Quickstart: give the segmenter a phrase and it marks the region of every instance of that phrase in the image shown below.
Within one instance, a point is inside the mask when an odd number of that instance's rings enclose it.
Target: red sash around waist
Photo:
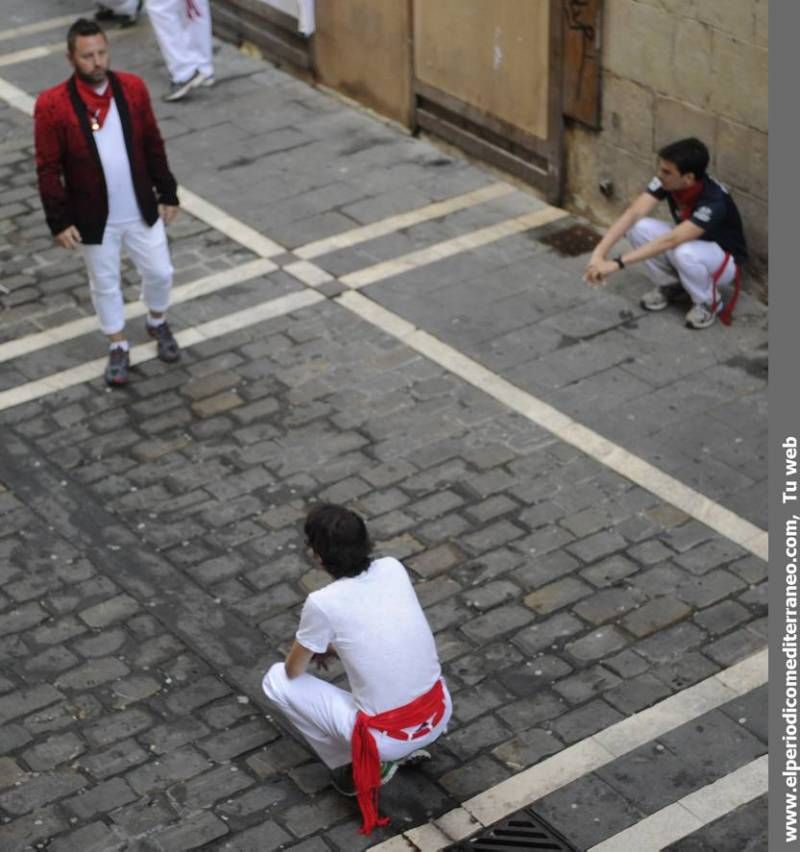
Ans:
[[[393,738],[407,741],[424,736],[442,720],[445,710],[445,699],[442,681],[438,680],[429,691],[401,707],[370,716],[361,711],[357,714],[352,737],[352,771],[363,822],[360,833],[369,835],[376,826],[388,825],[388,818],[379,816],[378,805],[380,780],[380,760],[376,742],[370,729],[375,729]],[[421,726],[420,730],[408,735],[404,729]]]

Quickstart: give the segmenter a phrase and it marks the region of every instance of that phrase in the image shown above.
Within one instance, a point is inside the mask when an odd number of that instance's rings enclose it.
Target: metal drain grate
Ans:
[[[447,847],[443,852],[579,852],[565,838],[530,809],[524,809],[490,827],[479,835]]]

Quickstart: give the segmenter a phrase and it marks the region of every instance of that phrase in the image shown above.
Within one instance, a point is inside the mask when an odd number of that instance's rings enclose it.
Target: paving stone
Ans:
[[[617,555],[589,567],[580,572],[581,576],[597,587],[602,587],[613,585],[638,570],[638,566],[623,556]]]
[[[33,813],[6,824],[0,825],[0,848],[6,848],[10,850],[23,850],[68,828],[68,823],[54,808],[46,807],[37,810]]]
[[[626,543],[624,538],[613,531],[603,531],[567,546],[568,551],[575,555],[584,562],[592,563],[614,552],[623,549]]]
[[[54,852],[68,852],[79,849],[83,852],[122,852],[125,842],[120,837],[116,836],[101,822],[94,822],[75,831],[56,839],[47,847]]]
[[[277,738],[278,732],[273,726],[259,719],[243,724],[204,740],[199,744],[201,749],[207,753],[213,761],[225,761],[260,747]]]
[[[58,678],[54,683],[58,688],[69,690],[84,690],[119,678],[129,673],[129,668],[117,658],[107,657],[95,660],[83,666],[74,669]]]
[[[513,572],[513,578],[527,589],[535,589],[561,577],[573,573],[579,566],[579,562],[563,550],[527,560],[520,568]]]
[[[269,778],[303,763],[309,759],[309,752],[300,745],[289,739],[281,738],[267,745],[264,749],[249,757],[245,761],[248,767],[261,779]]]
[[[63,805],[80,819],[85,820],[127,804],[138,797],[121,778],[115,778],[108,781],[103,782],[79,795],[65,801]]]
[[[643,565],[650,565],[662,562],[674,555],[673,551],[666,547],[659,540],[651,539],[628,549],[627,554],[637,562]]]
[[[479,752],[507,739],[510,732],[494,715],[487,715],[447,735],[447,748],[464,761]]]
[[[88,740],[96,746],[106,746],[118,740],[133,736],[152,726],[154,720],[150,713],[140,709],[132,709],[123,711],[103,718],[84,731]]]
[[[520,631],[512,637],[512,642],[524,652],[532,656],[556,644],[560,644],[562,640],[584,630],[584,623],[567,613],[559,613],[542,622],[536,623]]]
[[[283,849],[287,842],[291,841],[291,836],[272,820],[267,820],[259,825],[236,834],[234,838],[224,843],[220,848],[226,852],[271,852],[271,850]]]
[[[530,622],[534,615],[528,610],[515,604],[511,604],[495,608],[485,614],[461,624],[461,630],[471,639],[476,642],[485,642],[512,631]]]
[[[603,664],[621,677],[626,679],[636,676],[648,670],[649,664],[646,660],[634,651],[630,649],[626,649],[617,654],[604,660]]]
[[[605,692],[620,683],[620,679],[614,673],[600,665],[596,665],[578,672],[555,683],[553,689],[573,705],[581,704],[597,695]]]
[[[694,615],[694,621],[703,629],[713,635],[721,635],[751,619],[750,612],[740,604],[731,600],[724,600],[699,612]]]
[[[593,591],[591,586],[573,577],[566,577],[541,588],[527,595],[523,600],[524,604],[540,614],[545,615],[567,606],[585,597]]]
[[[581,707],[560,715],[552,724],[552,728],[556,733],[567,745],[584,739],[608,727],[625,717],[602,699],[598,698]]]
[[[451,795],[458,801],[463,801],[480,792],[506,779],[510,773],[508,769],[487,755],[482,755],[449,772],[441,777],[440,782]]]
[[[563,746],[562,742],[551,731],[535,728],[528,731],[524,731],[492,750],[492,755],[508,767],[511,771],[516,772],[537,763],[546,757],[560,751]]]
[[[64,698],[62,693],[49,684],[44,684],[19,690],[11,694],[0,697],[0,726],[4,725],[9,721],[51,704]]]
[[[179,824],[153,835],[153,839],[158,843],[158,848],[164,852],[182,852],[200,847],[228,834],[229,830],[227,825],[211,813],[204,811],[181,820]]]
[[[37,602],[31,602],[20,607],[14,609],[3,614],[3,617],[0,621],[0,636],[4,636],[23,631],[35,626],[48,618],[48,614]]]
[[[85,657],[102,657],[114,653],[122,648],[128,638],[124,630],[120,628],[115,628],[92,635],[77,641],[72,645],[75,651]]]
[[[230,693],[230,689],[218,678],[214,676],[205,676],[189,686],[171,694],[167,700],[167,705],[175,714],[184,714],[190,712]]]
[[[500,604],[516,599],[520,593],[520,589],[514,584],[503,579],[469,591],[464,594],[463,599],[467,605],[481,611],[488,610]]]
[[[28,750],[22,754],[22,758],[32,771],[44,771],[54,768],[62,763],[68,762],[84,752],[85,745],[76,734],[70,732],[65,734],[51,737]]]
[[[535,726],[541,722],[560,717],[569,708],[563,698],[548,690],[541,690],[535,695],[517,700],[499,709],[497,713],[513,732],[523,731]]]
[[[621,623],[624,628],[638,637],[644,637],[670,626],[681,620],[691,613],[691,608],[682,602],[670,597],[660,597],[652,600],[630,613],[622,619]]]
[[[613,626],[607,625],[600,630],[596,630],[583,638],[565,645],[565,650],[579,661],[588,661],[600,659],[613,652],[618,650],[628,644],[628,640],[623,633]]]
[[[5,789],[25,780],[27,773],[22,769],[18,765],[13,759],[5,757],[0,759],[0,789]]]
[[[599,625],[612,620],[617,620],[628,611],[638,606],[643,601],[643,595],[634,589],[612,588],[594,592],[591,596],[582,600],[573,607],[573,611],[583,619],[593,625]]]
[[[706,637],[704,632],[694,625],[684,622],[664,630],[641,641],[636,645],[635,650],[646,658],[653,662],[666,663],[673,662],[688,651],[696,647],[703,642]]]
[[[0,806],[9,813],[15,815],[22,815],[56,801],[84,787],[87,783],[85,778],[78,773],[67,769],[32,778],[0,795]]]
[[[675,591],[677,597],[696,608],[706,607],[744,588],[744,583],[733,575],[723,570],[710,572],[698,577],[691,577],[680,584]]]
[[[746,628],[740,628],[704,648],[704,653],[723,667],[728,667],[753,654],[765,647],[766,643],[765,638]]]
[[[338,794],[334,793],[325,793],[316,797],[307,804],[298,804],[287,809],[282,815],[282,822],[295,837],[302,838],[334,824],[350,815],[352,804]]]
[[[78,617],[90,627],[98,628],[107,626],[115,622],[124,620],[136,613],[139,609],[138,603],[131,597],[123,594],[86,609],[78,613]]]
[[[506,703],[513,698],[505,689],[490,679],[473,688],[460,689],[457,695],[457,699],[454,703],[453,715],[456,720],[462,723],[468,722]],[[457,675],[457,668],[453,667]]]
[[[25,664],[25,670],[30,673],[34,673],[38,675],[44,675],[48,674],[53,675],[70,668],[76,665],[79,661],[77,657],[69,652],[66,648],[60,647],[50,648],[43,652],[27,660]]]

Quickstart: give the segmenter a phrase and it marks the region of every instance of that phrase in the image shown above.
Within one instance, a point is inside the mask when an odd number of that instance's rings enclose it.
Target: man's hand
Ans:
[[[328,671],[328,664],[332,657],[338,657],[336,651],[330,645],[324,653],[315,653],[311,658],[318,670]]]
[[[159,204],[159,213],[165,225],[169,225],[174,221],[178,214],[179,210],[178,206],[173,205]]]
[[[615,260],[601,260],[596,262],[590,262],[584,274],[584,280],[592,287],[603,286],[610,275],[619,270],[619,266]]]
[[[65,249],[72,250],[78,247],[82,242],[80,234],[78,230],[75,226],[69,226],[54,237],[55,242],[61,247]]]

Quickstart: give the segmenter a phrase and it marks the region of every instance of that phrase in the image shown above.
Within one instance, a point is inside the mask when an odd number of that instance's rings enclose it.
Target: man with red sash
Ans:
[[[142,297],[148,309],[146,332],[157,341],[158,358],[169,363],[178,360],[180,352],[164,316],[169,305],[173,273],[165,228],[178,213],[177,184],[169,168],[162,139],[144,82],[133,74],[110,72],[107,38],[96,22],[79,18],[67,33],[68,60],[75,72],[68,80],[42,93],[35,102],[34,123],[38,185],[47,222],[57,244],[67,250],[80,249],[87,267],[92,300],[102,330],[109,340],[109,360],[105,375],[108,385],[124,385],[128,380],[129,361],[121,283],[120,254],[125,247],[142,279]]]
[[[742,264],[747,261],[747,250],[740,214],[727,189],[705,172],[709,162],[709,151],[699,139],[689,138],[668,144],[658,152],[658,174],[612,226],[594,250],[586,269],[585,280],[592,286],[602,285],[610,275],[630,265],[643,261],[648,276],[657,287],[642,296],[642,306],[649,311],[664,310],[670,302],[688,296],[693,305],[686,315],[686,325],[695,330],[711,326],[717,316],[728,326],[739,293]],[[664,198],[668,203],[675,226],[648,216]],[[608,253],[624,234],[634,249],[608,260]],[[727,306],[723,304],[719,288],[732,283],[736,286]]]
[[[405,568],[394,557],[370,558],[371,546],[363,518],[343,507],[326,503],[310,511],[304,529],[315,562],[335,579],[332,583],[311,593],[305,602],[295,640],[285,661],[272,666],[263,678],[264,694],[305,738],[332,772],[332,784],[343,794],[357,796],[363,819],[361,833],[370,834],[374,827],[389,823],[378,811],[378,788],[392,777],[400,764],[430,757],[423,749],[444,733],[452,712],[452,702],[442,675],[434,639]],[[310,660],[323,666],[331,653],[340,657],[352,693],[305,672]]]

